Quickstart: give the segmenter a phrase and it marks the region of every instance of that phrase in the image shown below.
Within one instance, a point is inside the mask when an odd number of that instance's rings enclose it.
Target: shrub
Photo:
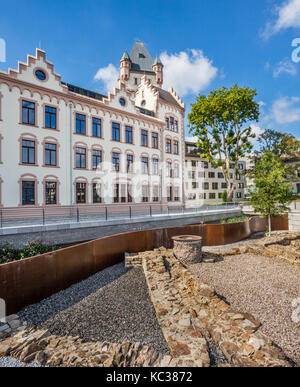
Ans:
[[[0,249],[0,264],[11,262],[17,260],[28,258],[37,255],[46,253],[55,250],[59,248],[58,246],[51,246],[45,245],[40,242],[28,242],[23,249],[18,249],[9,244],[3,245]]]
[[[221,224],[232,223],[240,222],[245,221],[249,218],[246,216],[242,216],[244,217],[234,217],[226,219],[221,220]]]

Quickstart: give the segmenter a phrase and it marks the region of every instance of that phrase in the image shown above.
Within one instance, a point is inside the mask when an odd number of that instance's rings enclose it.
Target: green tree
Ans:
[[[190,133],[198,138],[197,145],[200,150],[200,156],[213,164],[214,168],[221,167],[228,188],[227,195],[227,201],[232,202],[233,192],[236,187],[236,179],[238,171],[238,161],[251,152],[252,148],[251,139],[255,138],[255,134],[252,131],[249,122],[258,121],[259,115],[259,105],[253,100],[257,94],[256,89],[250,89],[246,87],[239,88],[237,84],[230,88],[225,87],[211,92],[208,96],[200,95],[196,98],[196,103],[191,104],[191,112],[188,116],[189,121]],[[231,164],[233,164],[233,173],[232,180],[230,177]]]
[[[223,203],[226,203],[227,201],[227,191],[226,190],[222,192],[222,199]]]
[[[287,180],[286,173],[286,167],[279,157],[275,156],[271,150],[265,150],[262,154],[253,167],[247,174],[253,181],[253,186],[249,187],[249,201],[256,212],[268,217],[269,232],[271,232],[271,216],[283,215],[288,209],[287,204],[292,201],[293,196],[292,183]]]
[[[293,135],[269,129],[266,129],[258,138],[258,142],[260,146],[260,150],[255,152],[258,158],[262,152],[267,151],[272,151],[273,154],[284,159],[292,159],[300,157],[300,141],[296,139]]]

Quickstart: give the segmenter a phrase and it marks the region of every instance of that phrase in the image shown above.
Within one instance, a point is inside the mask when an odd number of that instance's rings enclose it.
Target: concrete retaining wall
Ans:
[[[289,213],[289,227],[290,231],[300,231],[300,211],[298,212],[294,211],[296,212]]]
[[[131,232],[109,236],[45,254],[22,260],[0,265],[0,298],[5,299],[7,314],[12,314],[29,305],[39,301],[82,280],[107,267],[122,261],[126,252],[138,252],[148,250],[162,246],[171,247],[171,236],[186,234],[200,235],[203,239],[203,245],[220,245],[235,242],[250,236],[253,231],[264,231],[266,226],[266,220],[257,217],[244,222],[228,224],[201,224],[177,227],[155,229]],[[286,229],[287,220],[282,218],[274,223],[278,229]]]

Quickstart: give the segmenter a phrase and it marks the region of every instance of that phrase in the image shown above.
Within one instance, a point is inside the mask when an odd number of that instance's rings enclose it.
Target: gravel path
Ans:
[[[213,263],[203,263],[191,265],[190,269],[197,274],[200,280],[209,284],[215,288],[218,294],[223,295],[236,311],[243,312],[249,312],[263,324],[260,330],[268,336],[278,345],[284,350],[287,355],[300,365],[300,323],[293,322],[292,318],[292,314],[295,309],[292,305],[292,300],[296,298],[300,298],[300,269],[275,259],[248,254],[225,257],[221,261]],[[222,250],[222,245],[217,248]]]
[[[155,311],[149,296],[146,281],[142,269],[138,268],[126,269],[122,263],[106,269],[73,286],[23,310],[19,315],[21,319],[43,328],[48,328],[53,334],[78,336],[87,341],[121,342],[125,340],[146,344],[163,353],[168,353],[168,348],[156,318]]]

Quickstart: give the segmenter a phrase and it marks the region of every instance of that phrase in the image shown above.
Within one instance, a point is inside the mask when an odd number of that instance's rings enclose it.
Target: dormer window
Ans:
[[[141,103],[142,106],[145,106],[146,105],[146,101],[144,99]]]
[[[145,56],[143,54],[139,53],[139,58],[145,58]]]
[[[35,73],[35,75],[38,79],[42,81],[46,80],[46,74],[41,70],[37,70]]]

